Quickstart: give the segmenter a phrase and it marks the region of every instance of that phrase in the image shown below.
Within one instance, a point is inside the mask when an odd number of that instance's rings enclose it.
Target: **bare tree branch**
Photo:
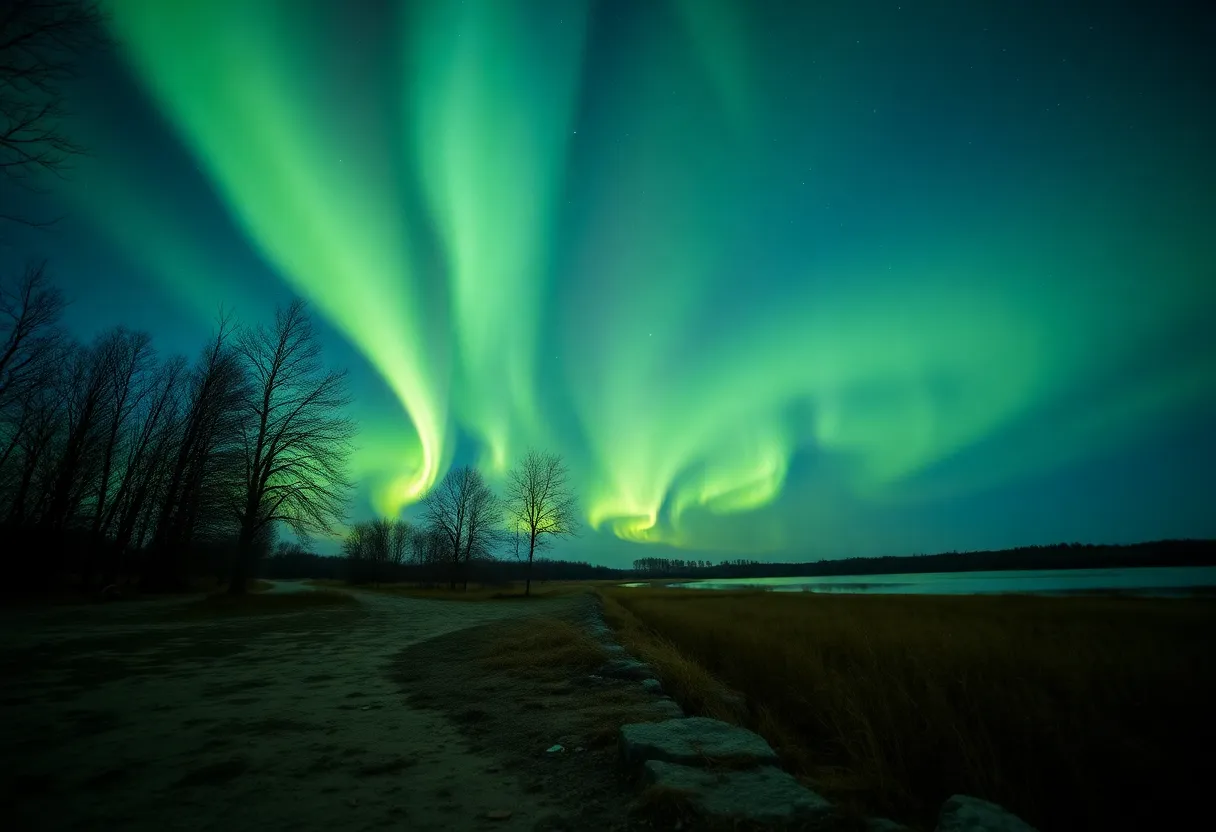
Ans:
[[[67,114],[64,83],[74,76],[80,53],[106,39],[99,4],[94,0],[8,0],[0,14],[0,175],[6,180],[35,190],[37,174],[64,175],[72,157],[83,154],[85,149],[66,133],[62,122]],[[0,219],[36,226],[48,224],[4,211]]]
[[[430,527],[444,542],[450,568],[450,586],[454,589],[458,580],[463,577],[466,587],[468,580],[468,566],[477,558],[490,557],[501,536],[501,511],[498,499],[485,482],[479,471],[469,466],[452,469],[428,494],[424,502],[425,517]]]
[[[34,263],[27,266],[21,279],[12,287],[0,283],[0,412],[10,397],[18,395],[40,371],[39,366],[62,337],[56,326],[66,304],[61,292],[50,284],[44,263]]]
[[[546,545],[557,536],[578,534],[577,503],[570,485],[568,472],[560,455],[530,450],[508,476],[505,502],[509,529],[515,533],[517,542],[523,539],[527,541],[528,576],[526,580],[525,595],[530,594],[531,569],[536,551]]]
[[[239,550],[230,589],[235,594],[243,591],[253,543],[259,532],[279,521],[299,534],[328,531],[344,516],[350,484],[345,470],[356,426],[342,413],[349,402],[345,372],[327,371],[320,360],[320,348],[304,303],[298,300],[277,312],[274,328],[259,327],[242,330],[236,346],[248,371],[253,392],[247,407],[248,415],[242,426],[244,485],[236,514],[241,527]]]

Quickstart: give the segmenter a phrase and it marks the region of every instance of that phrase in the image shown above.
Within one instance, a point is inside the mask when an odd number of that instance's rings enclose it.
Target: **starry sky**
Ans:
[[[563,454],[576,484],[586,529],[552,554],[620,566],[645,555],[790,560],[1014,546],[1058,541],[1115,542],[1216,534],[1216,168],[1215,15],[1199,3],[718,0],[350,0],[107,0],[114,46],[90,55],[72,89],[71,128],[91,152],[42,194],[3,192],[27,213],[63,217],[51,230],[4,228],[3,268],[40,255],[73,299],[66,322],[82,338],[119,322],[152,332],[162,353],[195,354],[222,303],[254,322],[297,294],[312,302],[330,362],[349,368],[359,433],[351,518],[417,513],[417,501],[453,464],[478,464],[493,482],[530,446]]]

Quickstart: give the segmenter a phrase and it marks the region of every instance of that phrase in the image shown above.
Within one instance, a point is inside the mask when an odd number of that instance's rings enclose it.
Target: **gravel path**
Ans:
[[[15,809],[16,828],[25,829],[338,829],[531,829],[539,818],[522,794],[519,778],[470,748],[455,726],[436,711],[411,709],[390,671],[391,660],[407,646],[465,628],[530,614],[551,614],[571,604],[571,599],[526,604],[444,602],[357,592],[358,605],[288,614],[186,621],[176,614],[177,600],[0,614],[0,798]],[[280,581],[273,592],[308,591],[305,585]]]

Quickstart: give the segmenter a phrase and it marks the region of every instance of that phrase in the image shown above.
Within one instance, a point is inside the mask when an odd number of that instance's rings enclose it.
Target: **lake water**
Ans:
[[[1200,589],[1216,587],[1216,566],[1199,567],[1161,567],[1053,570],[1029,570],[801,577],[719,579],[669,582],[665,586],[701,590],[760,589],[783,592],[902,594],[1078,594],[1115,592],[1159,596],[1188,595]],[[646,586],[647,582],[637,582],[625,586]]]

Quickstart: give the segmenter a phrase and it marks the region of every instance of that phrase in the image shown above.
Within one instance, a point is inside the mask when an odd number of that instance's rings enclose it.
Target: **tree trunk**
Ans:
[[[33,457],[32,461],[27,461],[23,471],[21,481],[11,504],[8,520],[9,525],[14,526],[23,525],[26,514],[26,506],[30,489],[37,467],[37,457]]]
[[[255,535],[252,531],[242,524],[236,553],[231,566],[228,593],[232,595],[245,595],[248,569],[251,558]]]
[[[530,536],[530,545],[529,550],[528,565],[526,573],[525,596],[530,598],[530,586],[536,538],[535,534]]]
[[[247,575],[246,564],[245,559],[238,554],[232,566],[231,575],[229,584],[228,593],[232,595],[244,595],[246,591]]]

